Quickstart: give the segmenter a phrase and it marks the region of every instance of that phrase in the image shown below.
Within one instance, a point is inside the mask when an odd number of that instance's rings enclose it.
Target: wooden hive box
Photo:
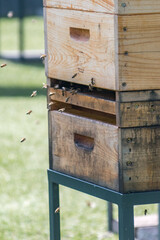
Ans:
[[[124,193],[143,191],[160,190],[160,81],[160,0],[154,0],[78,0],[44,0],[46,57],[45,64],[46,73],[48,80],[49,135],[50,163],[50,168],[93,183]]]
[[[53,78],[75,83],[89,85],[94,80],[95,87],[120,91],[160,89],[160,26],[160,0],[132,0],[128,1],[124,0],[51,0],[45,0],[44,3],[46,38],[46,71],[47,77]]]
[[[75,94],[73,88],[71,90],[66,86],[64,92],[64,87],[54,88],[53,84],[48,90],[49,119],[50,153],[50,168],[94,183],[124,193],[132,192],[156,190],[160,189],[160,102],[160,90],[155,91],[131,92],[133,93],[123,92],[118,93],[104,90],[99,92],[95,90],[91,92],[87,92],[83,85]]]

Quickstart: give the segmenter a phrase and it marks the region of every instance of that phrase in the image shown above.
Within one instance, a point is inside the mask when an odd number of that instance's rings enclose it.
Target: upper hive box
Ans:
[[[45,28],[46,56],[46,73],[47,77],[85,85],[93,84],[94,87],[121,91],[160,89],[160,0],[133,0],[127,1],[99,0],[44,0],[45,24]]]

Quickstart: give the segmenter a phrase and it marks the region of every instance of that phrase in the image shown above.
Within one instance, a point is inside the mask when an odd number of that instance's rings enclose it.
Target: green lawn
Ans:
[[[25,37],[24,46],[25,50],[27,50],[44,49],[44,45],[43,28],[44,28],[43,23],[43,19],[42,17],[38,17],[32,16],[34,17],[26,17],[24,20],[24,39]],[[19,23],[18,18],[3,18],[1,19],[0,20],[0,49],[4,51],[5,50],[18,50],[19,48]]]
[[[0,240],[21,240],[44,240],[49,239],[48,212],[48,195],[47,176],[46,171],[48,167],[48,149],[46,95],[46,89],[42,89],[42,83],[45,82],[44,68],[42,63],[22,63],[6,61],[0,59],[0,64],[6,62],[8,67],[0,68],[0,107],[1,111],[0,118],[0,134],[1,138],[0,149],[0,188],[1,192],[0,203]],[[102,240],[104,239],[115,240],[119,238],[115,235],[106,233],[107,226],[106,211],[106,202],[75,191],[61,187],[60,191],[61,207],[61,220],[62,236],[65,240],[69,239],[78,240],[86,239],[87,240]],[[136,207],[136,215],[144,215],[144,210],[147,209],[149,214],[157,212],[157,205]],[[7,24],[3,31],[8,31],[6,50],[10,47],[9,41],[10,29]],[[35,90],[39,91],[37,97],[31,99],[30,94]],[[33,26],[30,24],[31,18],[27,18],[28,29]],[[117,208],[115,205],[114,210],[114,217],[117,218]],[[33,112],[30,116],[26,115],[27,110],[32,110]],[[13,19],[12,30],[16,25],[16,19]],[[42,36],[37,46],[42,47]],[[26,141],[22,143],[19,141],[25,136]],[[38,23],[36,23],[42,35],[41,28]],[[43,19],[38,19],[41,25]],[[12,19],[7,19],[8,23]],[[29,41],[28,42],[28,48],[30,48]],[[12,39],[14,43],[16,39]]]

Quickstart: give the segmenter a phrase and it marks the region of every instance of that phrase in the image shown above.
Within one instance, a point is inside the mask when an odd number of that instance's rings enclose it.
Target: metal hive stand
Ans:
[[[48,170],[49,190],[49,203],[50,225],[50,240],[61,240],[60,233],[60,217],[59,213],[55,215],[55,211],[59,206],[59,185],[62,185],[96,197],[118,205],[119,219],[119,240],[134,240],[134,205],[151,204],[160,203],[160,191],[145,192],[141,193],[136,193],[122,194],[100,186],[78,179],[52,170]],[[159,230],[160,232],[160,227]]]

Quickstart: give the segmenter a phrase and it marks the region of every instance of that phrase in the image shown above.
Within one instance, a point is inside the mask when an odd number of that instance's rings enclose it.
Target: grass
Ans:
[[[25,17],[23,22],[24,26],[24,49],[27,50],[44,49],[44,40],[43,33],[44,29],[43,22],[43,18],[41,17],[37,17],[33,16],[35,17]],[[1,50],[18,50],[19,48],[19,22],[18,18],[1,18],[0,21],[0,42],[1,42],[0,46]]]
[[[42,63],[22,63],[6,61],[7,67],[0,69],[0,107],[1,111],[0,118],[0,134],[1,138],[0,151],[0,188],[1,192],[0,203],[0,214],[1,218],[0,223],[0,240],[6,240],[10,239],[15,240],[19,239],[28,240],[44,240],[49,239],[48,208],[48,193],[46,169],[48,168],[48,149],[46,95],[46,90],[42,88],[42,83],[45,82],[44,68]],[[62,237],[66,240],[68,239],[79,240],[85,239],[90,240],[102,240],[104,239],[115,240],[119,239],[117,235],[106,233],[107,226],[106,217],[107,214],[105,202],[90,196],[62,187],[60,188],[61,210],[61,217]],[[10,31],[17,27],[16,19],[9,19],[5,19],[2,25],[2,29],[6,34],[6,47],[7,51],[10,47]],[[149,214],[157,212],[157,205],[146,205],[135,207],[135,211],[136,215],[143,215],[146,208]],[[38,90],[38,95],[34,98],[29,98],[33,90]],[[30,31],[29,25],[32,29],[31,18],[25,20],[28,24],[27,31]],[[114,218],[117,218],[117,207],[114,205]],[[25,113],[30,109],[34,112],[29,116]],[[19,141],[25,136],[26,141],[22,143]],[[28,38],[28,48],[31,48],[31,43]],[[37,46],[41,47],[42,37]],[[14,35],[12,31],[12,41],[15,42]],[[4,62],[1,58],[0,64]],[[43,19],[38,19],[41,23]],[[11,24],[9,28],[8,24]]]

